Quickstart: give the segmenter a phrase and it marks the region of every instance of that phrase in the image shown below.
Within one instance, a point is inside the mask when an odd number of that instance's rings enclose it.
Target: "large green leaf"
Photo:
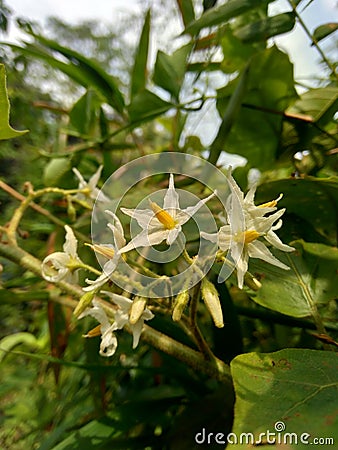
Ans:
[[[251,165],[263,170],[269,168],[276,159],[283,119],[282,112],[298,97],[294,87],[293,68],[288,56],[275,47],[272,47],[254,55],[251,60],[251,66],[246,89],[246,94],[242,101],[242,107],[227,139],[224,150],[230,153],[239,154],[247,158]],[[222,117],[228,105],[232,94],[236,88],[237,79],[229,83],[226,87],[219,90],[218,94],[217,107]]]
[[[324,88],[311,89],[306,92],[291,106],[287,109],[286,113],[297,114],[302,114],[311,117],[313,122],[315,122],[319,125],[322,126],[332,119],[338,108],[338,88],[333,86],[329,86]]]
[[[263,40],[266,40],[271,37],[291,31],[295,24],[295,15],[291,12],[289,13],[285,13],[270,17],[261,20],[244,26],[235,30],[234,34],[237,38],[243,42],[255,42]]]
[[[191,49],[191,44],[188,44],[175,51],[172,55],[168,55],[158,50],[155,66],[153,79],[156,84],[167,91],[178,101],[179,99],[179,95],[182,85],[187,68],[187,58]]]
[[[254,259],[250,262],[250,270],[261,278],[262,286],[252,297],[254,301],[261,305],[283,314],[295,317],[304,317],[316,315],[318,306],[327,304],[338,296],[338,286],[336,282],[336,272],[338,268],[338,252],[336,248],[318,244],[311,244],[301,241],[293,242],[296,252],[286,253],[278,251],[273,251],[277,258],[288,266],[291,270],[285,270]]]
[[[129,106],[129,113],[132,123],[140,124],[144,122],[148,121],[166,112],[172,108],[172,104],[167,102],[159,97],[155,94],[147,90],[141,92],[134,98],[132,102]]]
[[[257,204],[276,198],[281,193],[285,194],[279,205],[287,208],[287,214],[292,214],[293,217],[298,217],[305,222],[302,238],[308,229],[313,228],[323,237],[323,241],[337,246],[337,230],[336,226],[338,215],[338,177],[324,178],[317,178],[309,176],[305,178],[295,179],[286,179],[278,180],[262,184],[258,187],[256,196]]]
[[[28,132],[28,130],[20,131],[14,130],[9,124],[10,105],[7,94],[5,66],[0,63],[0,140],[8,139],[18,137]]]
[[[229,26],[224,31],[222,35],[221,42],[222,49],[223,53],[223,59],[221,63],[221,69],[226,73],[232,73],[239,70],[246,65],[248,61],[257,50],[254,46],[243,42],[235,36]]]
[[[218,7],[212,8],[208,10],[198,19],[188,24],[185,29],[185,33],[193,34],[197,34],[200,30],[206,27],[210,27],[222,23],[227,22],[228,20],[238,16],[241,14],[254,8],[262,6],[262,3],[268,4],[270,0],[229,0],[228,2]]]
[[[131,78],[131,98],[146,88],[147,76],[147,64],[149,47],[150,27],[150,10],[148,10],[145,19],[139,43],[135,53],[135,58],[134,65]]]
[[[292,349],[286,349],[275,353],[265,354],[251,353],[238,356],[231,363],[231,368],[236,396],[234,424],[231,435],[227,437],[234,443],[237,437],[236,449],[242,449],[253,448],[253,443],[259,444],[259,448],[269,449],[273,448],[308,449],[316,438],[325,437],[332,438],[331,443],[325,448],[333,448],[333,441],[338,442],[337,411],[338,377],[338,355],[334,353],[314,350]],[[270,443],[267,442],[267,432],[270,432]],[[271,441],[274,437],[280,441]],[[294,433],[291,437],[288,433]],[[308,444],[304,443],[306,439]]]

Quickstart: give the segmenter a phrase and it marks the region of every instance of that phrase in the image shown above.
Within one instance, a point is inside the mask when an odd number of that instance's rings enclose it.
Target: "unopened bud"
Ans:
[[[135,297],[135,298],[132,304],[130,311],[129,321],[131,325],[132,325],[136,324],[142,315],[146,307],[147,299],[143,297]]]
[[[95,294],[93,291],[88,291],[90,292],[86,292],[80,299],[73,313],[76,316],[74,317],[78,317],[91,303],[93,299]]]
[[[254,291],[258,291],[262,286],[262,285],[257,278],[256,278],[251,274],[248,271],[245,275],[244,280],[245,283],[247,287],[248,287]]]
[[[189,293],[187,290],[181,292],[177,295],[173,309],[172,316],[173,321],[178,322],[181,318],[184,310],[189,300]]]
[[[202,297],[206,306],[209,311],[214,322],[216,327],[220,328],[224,327],[223,316],[222,310],[220,302],[218,293],[213,283],[210,282],[207,278],[203,278],[201,285],[201,289]]]

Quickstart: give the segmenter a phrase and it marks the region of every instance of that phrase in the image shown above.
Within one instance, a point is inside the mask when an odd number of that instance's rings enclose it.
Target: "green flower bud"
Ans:
[[[181,292],[177,295],[173,309],[172,317],[173,321],[177,322],[181,319],[183,312],[189,300],[189,293],[187,290]]]
[[[214,322],[216,327],[220,328],[224,327],[223,315],[220,302],[218,293],[213,283],[210,282],[207,278],[203,278],[201,285],[201,289],[202,297],[206,306],[209,311]]]
[[[86,292],[80,299],[73,313],[76,316],[74,317],[78,317],[91,303],[95,295],[95,292],[93,291],[88,291],[90,292]]]

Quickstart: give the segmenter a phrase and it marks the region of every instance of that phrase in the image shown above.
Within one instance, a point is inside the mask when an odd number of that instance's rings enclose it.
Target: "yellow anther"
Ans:
[[[104,245],[96,244],[92,245],[92,244],[85,243],[85,245],[89,247],[94,251],[110,259],[114,257],[115,253],[114,249],[110,247]]]
[[[247,244],[257,239],[260,235],[260,233],[254,230],[249,230],[244,232],[244,243]]]
[[[270,207],[268,208],[272,207],[276,207],[278,202],[283,196],[283,194],[281,193],[278,198],[269,202],[264,203],[260,205],[257,206],[261,208]]]
[[[150,206],[156,217],[164,226],[167,229],[172,229],[176,226],[177,222],[174,219],[168,212],[164,210],[158,205],[150,200],[149,199]]]
[[[88,332],[84,337],[89,338],[98,337],[96,336],[101,336],[101,325],[97,325],[96,327],[89,331]]]

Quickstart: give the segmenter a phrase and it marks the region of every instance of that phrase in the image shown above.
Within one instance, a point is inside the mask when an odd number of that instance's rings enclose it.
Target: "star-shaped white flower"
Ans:
[[[228,223],[220,228],[218,233],[212,234],[201,232],[202,237],[212,242],[218,243],[219,248],[223,251],[229,251],[231,259],[234,261],[237,272],[237,279],[239,288],[243,288],[244,276],[248,269],[248,262],[250,257],[260,259],[286,270],[290,268],[280,261],[271,253],[263,242],[257,239],[262,238],[281,251],[292,252],[294,248],[282,243],[274,231],[281,227],[282,223],[280,218],[284,213],[286,209],[282,209],[266,217],[264,215],[276,210],[277,199],[261,206],[255,206],[253,202],[255,190],[255,188],[251,189],[245,198],[240,189],[231,175],[230,170],[228,176],[231,193],[229,199]],[[221,270],[218,282],[224,281]]]
[[[74,198],[80,201],[80,202],[84,202],[88,203],[88,200],[92,204],[94,200],[101,202],[108,202],[109,198],[97,187],[101,174],[103,167],[101,164],[96,172],[89,180],[88,182],[84,179],[80,172],[75,168],[71,168],[79,181],[78,189],[85,190],[89,191],[86,193],[78,193],[74,195]]]
[[[63,247],[64,252],[55,252],[49,255],[43,260],[41,269],[43,278],[48,281],[54,283],[62,280],[71,283],[76,284],[78,280],[78,276],[76,270],[79,267],[76,267],[81,261],[77,254],[77,240],[71,228],[67,225],[65,225],[66,235]],[[51,273],[51,268],[57,271],[57,273]]]
[[[108,261],[104,265],[102,274],[95,280],[86,279],[86,281],[90,286],[83,288],[84,291],[90,291],[95,290],[102,286],[106,282],[107,282],[111,275],[115,270],[119,262],[121,256],[120,249],[126,245],[126,241],[124,237],[124,233],[122,225],[118,218],[112,211],[106,210],[105,212],[113,217],[113,223],[108,223],[107,225],[111,230],[113,234],[113,244],[102,244],[104,245],[94,244],[92,247],[95,251],[107,257]]]
[[[99,350],[100,355],[108,357],[113,356],[117,348],[118,343],[114,331],[117,329],[115,323],[111,323],[107,315],[99,301],[94,299],[92,302],[93,306],[92,308],[88,308],[83,312],[79,315],[78,319],[88,316],[94,317],[100,324],[100,332],[101,336],[100,351]],[[88,334],[84,337],[89,337],[92,335]]]
[[[151,320],[155,315],[146,307],[143,312],[140,316],[136,323],[130,324],[130,313],[133,301],[121,295],[105,291],[101,291],[109,296],[112,300],[119,308],[115,313],[114,325],[115,329],[122,329],[127,323],[132,331],[133,337],[133,350],[137,347],[143,327],[145,321]]]
[[[154,202],[150,200],[150,205],[151,209],[131,209],[121,208],[122,212],[128,215],[136,220],[143,230],[137,235],[124,247],[120,251],[120,253],[127,252],[135,248],[142,247],[146,247],[159,244],[164,241],[170,246],[177,238],[182,230],[182,225],[186,223],[207,201],[216,195],[216,191],[204,199],[199,201],[195,206],[190,206],[182,210],[179,205],[179,197],[174,186],[174,179],[173,174],[170,174],[169,181],[169,186],[165,195],[162,208]]]

